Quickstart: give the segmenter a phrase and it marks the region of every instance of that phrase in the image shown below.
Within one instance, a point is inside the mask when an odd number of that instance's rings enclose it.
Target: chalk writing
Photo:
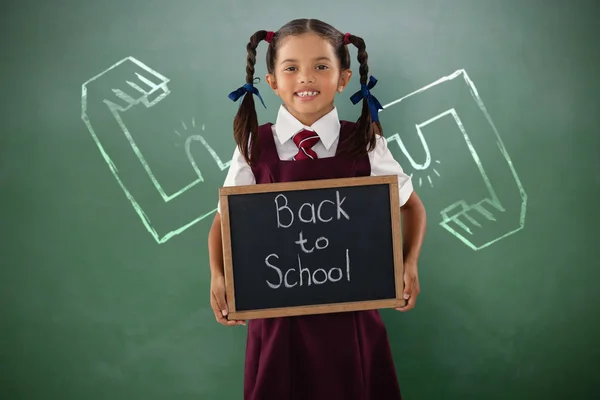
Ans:
[[[347,197],[341,198],[339,191],[335,190],[335,201],[324,199],[317,204],[308,202],[302,203],[297,212],[298,220],[303,223],[316,224],[318,221],[322,223],[328,223],[333,220],[333,216],[326,218],[321,214],[323,205],[330,204],[334,208],[336,220],[344,219],[349,221],[351,216],[341,207]],[[334,267],[327,271],[323,268],[319,268],[311,272],[309,268],[303,268],[300,254],[298,254],[298,273],[300,276],[300,286],[303,286],[303,274],[307,273],[307,286],[311,286],[312,282],[318,285],[328,282],[335,283],[342,279],[342,272],[340,268]],[[291,228],[295,220],[294,212],[290,206],[287,198],[283,193],[279,193],[274,197],[277,224],[277,228]],[[302,254],[310,254],[317,250],[325,250],[329,245],[329,239],[323,236],[318,237],[312,246],[306,247],[308,239],[304,238],[303,231],[299,231],[298,239],[293,242],[299,246]],[[279,278],[279,283],[274,284],[267,280],[268,286],[273,289],[277,289],[281,287],[282,282],[287,289],[296,286],[297,282],[293,284],[288,284],[288,274],[296,270],[292,269],[288,269],[283,275],[281,269],[271,263],[270,259],[274,257],[278,259],[280,257],[275,253],[271,253],[266,257],[265,262],[268,268],[275,270]],[[350,281],[350,268],[349,249],[346,249],[346,275],[349,283]],[[286,224],[282,224],[280,213],[286,211],[290,222]],[[322,279],[318,278],[318,273],[322,274]],[[337,278],[332,274],[337,271]]]
[[[276,272],[279,280],[279,282],[275,284],[267,280],[267,285],[272,289],[279,289],[283,282],[284,288],[292,288],[298,285],[300,287],[305,285],[310,287],[313,283],[318,286],[327,282],[335,283],[340,281],[344,276],[341,268],[337,267],[332,267],[326,271],[324,268],[318,268],[311,272],[310,268],[304,267],[299,254],[297,257],[298,264],[297,269],[290,268],[283,274],[281,269],[271,263],[271,258],[280,259],[277,254],[273,253],[265,258],[265,264]],[[349,249],[346,249],[345,259],[345,277],[349,283],[351,281],[350,272],[351,268],[350,263]],[[296,278],[293,284],[288,281],[288,276],[293,271]]]
[[[319,203],[315,212],[315,204],[311,203],[305,203],[301,205],[298,211],[298,219],[304,223],[310,223],[317,224],[317,219],[321,222],[330,222],[334,217],[324,218],[321,213],[323,205],[330,204],[334,206],[337,220],[339,220],[343,217],[350,221],[349,215],[342,209],[342,204],[346,198],[340,199],[339,191],[336,191],[336,202],[329,200],[324,200]],[[277,212],[277,228],[287,228],[291,227],[294,221],[294,212],[288,205],[288,200],[284,194],[278,194],[274,199]],[[289,224],[282,224],[280,214],[281,211],[286,211],[289,218]],[[307,211],[309,213],[309,217],[305,219]]]
[[[315,249],[322,250],[328,247],[329,243],[328,239],[324,237],[319,237],[315,242],[313,247],[309,249],[306,248],[305,245],[307,243],[307,239],[303,238],[303,233],[304,232],[300,231],[299,235],[299,239],[294,242],[299,245],[304,253],[312,253]]]

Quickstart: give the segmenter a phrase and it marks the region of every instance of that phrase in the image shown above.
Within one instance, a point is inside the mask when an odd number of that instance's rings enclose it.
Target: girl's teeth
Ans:
[[[297,95],[301,97],[314,96],[315,96],[319,93],[317,92],[298,92]]]

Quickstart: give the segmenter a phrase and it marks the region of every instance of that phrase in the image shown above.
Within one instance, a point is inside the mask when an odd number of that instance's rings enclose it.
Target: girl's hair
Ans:
[[[366,85],[368,77],[368,56],[364,40],[357,36],[349,34],[345,35],[337,29],[326,23],[317,19],[297,19],[289,22],[274,33],[263,30],[259,30],[252,35],[247,46],[246,84],[252,84],[254,80],[256,57],[256,49],[262,40],[269,40],[269,44],[266,56],[267,69],[270,74],[274,74],[277,53],[281,40],[288,36],[314,33],[329,41],[334,49],[342,70],[350,68],[350,57],[345,38],[358,49],[357,59],[360,64],[360,85]],[[250,164],[258,154],[258,121],[253,94],[248,92],[244,97],[234,121],[234,139],[246,161]],[[373,122],[367,99],[363,97],[362,112],[355,126],[354,132],[349,136],[345,142],[340,142],[340,152],[353,156],[362,155],[374,148],[377,134],[382,135],[382,129],[379,121]]]

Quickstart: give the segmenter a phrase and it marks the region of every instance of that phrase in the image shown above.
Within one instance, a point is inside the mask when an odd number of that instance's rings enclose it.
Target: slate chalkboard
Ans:
[[[220,188],[221,211],[226,287],[230,319],[249,319],[371,309],[402,306],[406,302],[400,297],[403,289],[401,234],[397,176],[334,179],[227,187]]]

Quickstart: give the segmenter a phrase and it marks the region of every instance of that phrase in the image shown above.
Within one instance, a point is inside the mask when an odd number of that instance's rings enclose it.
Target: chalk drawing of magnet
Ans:
[[[440,215],[439,225],[449,233],[474,250],[483,249],[525,228],[527,196],[503,142],[474,84],[464,70],[459,70],[384,106],[381,115],[384,132],[396,132],[386,137],[390,149],[405,171],[411,175],[414,188],[421,193],[426,192],[426,207],[430,216],[435,209]]]
[[[173,95],[169,87],[170,79],[133,57],[126,57],[88,80],[82,86],[82,118],[108,167],[145,227],[157,243],[163,243],[194,225],[216,211],[216,194],[206,201],[201,200],[215,189],[202,173],[198,161],[208,162],[217,171],[227,169],[230,163],[222,161],[204,138],[204,125],[196,123],[195,117],[185,121],[173,118],[180,112],[177,104],[172,101]]]

